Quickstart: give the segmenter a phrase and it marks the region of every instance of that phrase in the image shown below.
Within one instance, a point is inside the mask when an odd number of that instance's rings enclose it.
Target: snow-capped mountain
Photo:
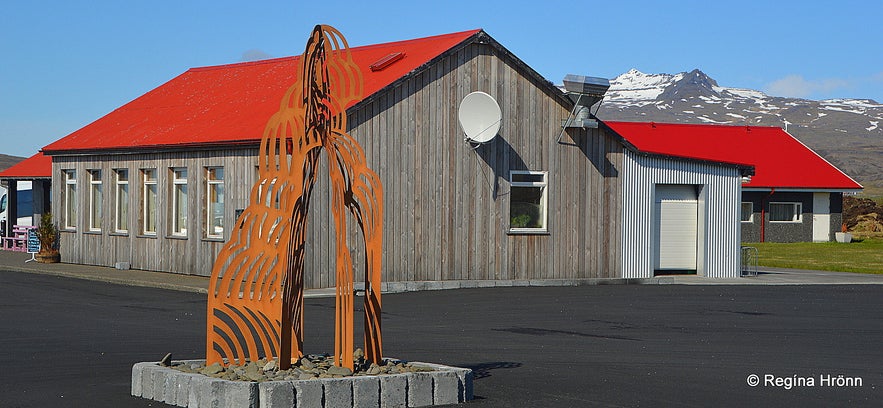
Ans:
[[[645,121],[680,123],[701,123],[782,127],[861,183],[870,190],[883,189],[883,104],[869,99],[832,99],[819,101],[771,96],[756,90],[724,87],[698,69],[688,73],[668,74],[646,74],[633,69],[611,80],[611,86],[598,109],[597,117],[604,120]]]

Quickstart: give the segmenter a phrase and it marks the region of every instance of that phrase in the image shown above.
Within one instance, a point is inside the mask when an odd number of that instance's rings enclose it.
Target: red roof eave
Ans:
[[[650,153],[718,162],[741,163],[755,167],[755,173],[749,182],[742,186],[746,188],[785,188],[789,189],[845,191],[860,190],[862,186],[804,144],[780,128],[776,127],[695,124],[675,124],[644,122],[628,122],[604,121],[605,126],[620,136],[639,152]]]
[[[9,179],[38,179],[51,178],[52,172],[52,164],[51,157],[43,154],[43,151],[38,153],[1,172],[0,173],[0,178]]]

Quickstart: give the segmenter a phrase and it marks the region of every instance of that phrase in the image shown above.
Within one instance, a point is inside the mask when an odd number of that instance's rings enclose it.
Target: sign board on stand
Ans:
[[[27,252],[31,254],[32,258],[25,261],[26,263],[32,261],[36,261],[35,254],[39,252],[40,248],[40,243],[37,237],[35,228],[30,228],[27,232]]]

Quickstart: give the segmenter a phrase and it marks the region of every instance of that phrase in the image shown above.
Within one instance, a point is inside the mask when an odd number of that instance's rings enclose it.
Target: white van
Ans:
[[[17,207],[18,213],[13,225],[34,225],[33,216],[33,194],[31,181],[19,181],[17,184]],[[10,218],[8,214],[9,207],[7,190],[4,186],[0,186],[0,214],[0,232],[6,231],[7,220]]]

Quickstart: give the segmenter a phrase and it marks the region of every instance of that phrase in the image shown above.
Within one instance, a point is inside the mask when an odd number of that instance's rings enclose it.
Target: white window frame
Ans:
[[[742,201],[740,207],[740,217],[741,223],[754,223],[754,202],[748,201],[750,202],[746,202]],[[750,206],[748,220],[744,219],[745,209],[746,206]]]
[[[103,213],[102,209],[103,193],[102,170],[98,169],[87,170],[89,177],[89,207],[88,216],[89,220],[88,225],[88,230],[91,232],[100,232],[102,228],[102,223]]]
[[[225,225],[224,221],[225,209],[225,200],[226,194],[224,180],[224,166],[205,167],[206,192],[205,211],[206,216],[205,221],[205,234],[206,238],[223,239]],[[214,223],[215,214],[213,210],[216,203],[220,206],[221,213],[220,216],[220,230],[216,229]],[[217,190],[219,185],[222,190],[221,197],[218,201],[218,197]],[[220,177],[213,177],[213,173],[217,175],[220,169]]]
[[[157,168],[145,168],[141,169],[142,189],[141,205],[142,209],[142,234],[152,236],[157,235],[156,228],[157,215],[158,210],[157,205],[158,186],[157,177]],[[154,186],[153,189],[154,194],[151,201],[149,193],[149,186]],[[152,207],[154,214],[151,225],[150,221],[149,212]],[[152,174],[152,178],[148,177]]]
[[[511,170],[509,179],[510,185],[510,192],[509,215],[506,221],[509,227],[508,233],[548,233],[548,171],[540,171]],[[540,215],[541,227],[512,227],[512,197],[511,190],[520,187],[541,188],[540,203]],[[541,176],[541,181],[513,181],[517,175]]]
[[[802,202],[769,202],[769,217],[771,223],[802,223]],[[794,207],[795,211],[794,217],[790,220],[772,220],[773,212],[772,205],[789,205]]]
[[[171,230],[170,235],[175,236],[182,237],[187,235],[188,195],[187,191],[188,181],[188,171],[186,167],[170,168],[170,173],[172,180],[171,187],[172,187],[170,204],[171,224],[170,222]],[[179,192],[182,192],[183,203],[179,203]]]
[[[62,171],[64,176],[65,187],[64,194],[64,228],[70,230],[75,230],[77,226],[77,216],[78,212],[77,205],[77,199],[76,195],[77,186],[76,169],[67,169]]]
[[[128,233],[128,220],[129,214],[128,209],[130,201],[129,189],[129,173],[128,169],[114,169],[115,184],[114,205],[114,232],[124,234]]]

